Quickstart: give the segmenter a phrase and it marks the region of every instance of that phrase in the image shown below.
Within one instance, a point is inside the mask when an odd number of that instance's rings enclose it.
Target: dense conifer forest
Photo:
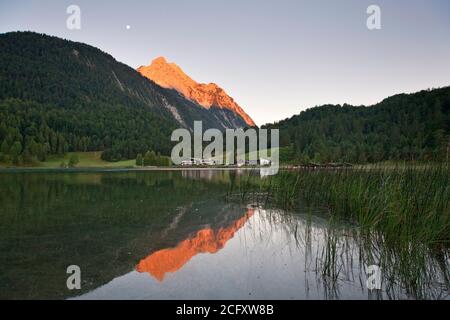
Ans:
[[[17,164],[40,160],[44,162],[48,155],[70,152],[103,151],[102,159],[110,161],[135,159],[138,153],[144,154],[149,150],[166,155],[170,154],[171,146],[170,137],[173,130],[182,127],[190,128],[195,120],[202,120],[205,128],[223,128],[225,121],[219,118],[213,109],[208,110],[186,99],[175,91],[162,88],[146,78],[130,67],[117,61],[111,56],[92,46],[32,32],[14,32],[0,35],[0,162],[7,162]]]
[[[427,90],[412,94],[402,94],[391,97],[373,106],[327,105],[309,109],[293,117],[264,127],[280,129],[280,144],[289,154],[290,159],[303,162],[327,163],[332,162],[371,163],[387,160],[440,161],[447,160],[450,135],[450,86],[441,89]]]

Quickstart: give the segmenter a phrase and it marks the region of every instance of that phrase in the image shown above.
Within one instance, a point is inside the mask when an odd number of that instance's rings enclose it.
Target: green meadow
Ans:
[[[41,168],[60,168],[62,164],[68,165],[70,158],[74,155],[78,158],[78,162],[74,167],[83,168],[128,168],[135,167],[135,160],[128,160],[115,162],[111,162],[105,161],[101,159],[101,152],[73,152],[62,155],[53,155],[49,156],[45,162],[36,162],[32,164],[27,164],[26,167]],[[11,167],[11,164],[0,163],[0,167]]]

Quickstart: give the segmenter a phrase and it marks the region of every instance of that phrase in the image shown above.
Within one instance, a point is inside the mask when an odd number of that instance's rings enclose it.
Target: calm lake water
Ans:
[[[309,208],[300,203],[298,209],[288,212],[248,197],[239,200],[231,196],[233,187],[244,181],[261,179],[258,173],[223,171],[198,171],[130,172],[45,173],[0,173],[0,299],[326,299],[368,299],[413,298],[448,299],[448,255],[429,252],[426,248],[412,248],[412,256],[424,263],[417,267],[412,262],[409,270],[399,263],[394,251],[383,248],[382,239],[367,239],[360,236],[357,228],[343,221],[331,223],[325,211],[319,208]],[[379,255],[392,255],[391,264],[380,269],[381,290],[367,290],[367,266],[378,263]],[[67,268],[70,264],[81,267],[82,289],[71,291],[66,287]],[[419,275],[411,276],[412,271],[420,271]]]

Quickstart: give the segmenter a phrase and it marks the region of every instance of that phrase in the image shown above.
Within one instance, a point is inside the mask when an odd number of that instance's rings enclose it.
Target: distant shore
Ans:
[[[65,168],[37,167],[0,167],[0,173],[11,173],[15,172],[19,173],[34,172],[62,172],[66,173],[75,172],[126,172],[153,171],[227,171],[250,170],[268,169],[268,167],[182,167],[174,166],[172,167],[111,167],[83,167]]]
[[[163,167],[138,167],[76,167],[70,168],[48,167],[0,167],[0,173],[69,173],[110,172],[144,172],[157,171],[161,172],[168,171],[249,171],[265,169],[267,170],[271,170],[271,168],[258,166],[252,167],[238,167],[234,166],[222,167],[183,167],[179,166]],[[443,165],[441,165],[431,163],[429,164],[400,164],[396,165],[376,164],[356,165],[352,167],[343,168],[339,167],[321,167],[315,168],[304,166],[280,166],[279,171],[320,171],[365,170],[376,170],[381,169],[385,170],[404,169],[408,168],[423,169],[430,167],[438,167]]]

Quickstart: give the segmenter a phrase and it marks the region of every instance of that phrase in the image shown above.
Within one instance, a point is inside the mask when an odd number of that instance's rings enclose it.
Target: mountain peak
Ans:
[[[156,58],[152,61],[152,64],[167,64],[167,61],[165,57],[161,56]]]
[[[215,107],[221,109],[226,109],[231,111],[243,119],[248,126],[255,126],[254,122],[236,102],[221,88],[217,84],[213,83],[206,84],[198,83],[187,75],[184,72],[179,66],[174,63],[168,63],[164,57],[158,57],[152,61],[151,65],[147,66],[143,66],[137,69],[141,74],[164,88],[174,89],[188,99],[207,109]]]

